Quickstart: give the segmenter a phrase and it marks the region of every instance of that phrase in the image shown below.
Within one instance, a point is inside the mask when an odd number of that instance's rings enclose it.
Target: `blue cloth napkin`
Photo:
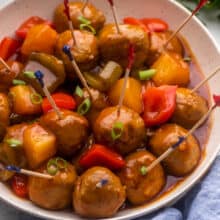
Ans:
[[[220,220],[220,156],[218,156],[210,171],[203,180],[198,183],[187,195],[171,208],[166,208],[159,211],[150,215],[137,219],[140,220]],[[23,213],[12,208],[9,208],[6,204],[0,203],[0,210],[1,215],[0,219],[3,220],[41,220],[41,219],[30,216]]]
[[[142,217],[137,220],[220,220],[220,156],[218,156],[210,171],[203,180],[198,183],[187,195],[171,208],[167,208],[159,211],[156,213],[151,214],[153,215]]]

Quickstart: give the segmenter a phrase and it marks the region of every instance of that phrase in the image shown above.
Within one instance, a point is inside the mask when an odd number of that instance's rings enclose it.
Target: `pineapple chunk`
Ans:
[[[29,125],[24,132],[23,140],[23,144],[25,152],[30,168],[34,169],[40,166],[41,164],[55,155],[57,151],[56,142],[56,138],[54,134],[40,126],[39,124],[35,123],[36,124]]]
[[[154,83],[158,86],[165,85],[177,85],[181,87],[186,87],[188,84],[190,80],[190,74],[189,65],[185,62],[184,62],[182,58],[179,54],[172,52],[167,52],[162,54],[156,62],[155,62],[151,68],[156,70],[157,71],[153,78]]]
[[[21,49],[21,53],[26,56],[28,56],[33,52],[42,52],[48,54],[53,54],[57,39],[58,35],[56,31],[48,25],[46,24],[38,24],[40,25],[35,25],[29,30]]]
[[[38,95],[32,87],[25,85],[18,85],[10,88],[10,94],[12,102],[12,109],[14,113],[22,115],[28,115],[37,114],[41,113],[41,100],[40,100],[36,100],[40,102],[33,103],[33,99],[37,98],[39,97],[40,99],[43,98]]]

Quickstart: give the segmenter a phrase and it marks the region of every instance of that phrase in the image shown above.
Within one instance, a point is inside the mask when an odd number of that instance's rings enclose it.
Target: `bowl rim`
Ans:
[[[220,143],[215,149],[207,162],[204,166],[202,170],[199,171],[194,179],[193,179],[184,186],[180,187],[178,194],[169,197],[168,195],[161,200],[160,204],[154,206],[148,209],[144,206],[136,209],[130,213],[126,214],[122,216],[114,216],[108,219],[115,220],[125,220],[137,218],[145,215],[150,214],[157,210],[159,210],[164,207],[167,207],[174,203],[181,198],[205,175],[211,166],[218,155],[220,148]],[[71,220],[75,218],[73,216],[72,218],[66,217],[62,218],[55,216],[55,212],[50,212],[54,214],[49,214],[42,212],[34,211],[26,206],[20,203],[16,203],[16,202],[6,198],[0,194],[0,201],[2,201],[8,205],[13,207],[16,209],[28,214],[32,216],[48,219],[55,220]],[[216,49],[218,54],[220,55],[220,46],[218,46],[217,42],[206,26],[194,15],[193,19],[200,27],[206,34]],[[190,14],[190,11],[179,2],[172,0],[166,0],[170,3],[173,4],[178,8],[188,15]],[[5,9],[15,2],[17,0],[7,0],[9,1],[4,3],[0,7],[0,11]],[[209,139],[207,143],[208,145]],[[212,126],[211,129],[212,131]],[[47,211],[49,210],[44,210]],[[109,218],[104,218],[107,219]]]

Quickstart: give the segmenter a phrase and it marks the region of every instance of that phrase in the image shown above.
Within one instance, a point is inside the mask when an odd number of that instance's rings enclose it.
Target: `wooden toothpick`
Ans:
[[[215,103],[203,117],[197,122],[185,136],[179,137],[179,139],[175,144],[170,147],[160,156],[150,164],[147,168],[147,172],[149,172],[150,171],[162,161],[166,158],[176,149],[184,142],[185,142],[187,138],[195,132],[207,119],[216,108],[217,107],[219,107],[220,101],[219,99],[218,102]],[[219,98],[219,96],[217,96],[215,97]]]
[[[69,2],[68,0],[64,0],[64,13],[66,14],[68,21],[69,29],[70,29],[73,41],[73,44],[76,45],[76,39],[75,37],[73,24],[71,19],[69,6]]]
[[[20,173],[27,175],[41,178],[48,179],[53,179],[53,176],[50,175],[37,172],[24,169],[23,170],[22,168]]]
[[[56,113],[60,121],[63,117],[62,116],[62,114],[60,110],[56,104],[50,93],[48,89],[45,85],[43,80],[44,74],[40,71],[36,71],[34,74],[35,76],[42,88],[44,93],[52,107]]]
[[[119,21],[117,13],[116,8],[114,4],[113,0],[108,0],[109,4],[110,4],[113,16],[116,27],[118,34],[122,34],[121,33],[119,25],[119,22],[117,21]]]
[[[71,62],[74,69],[81,82],[83,86],[87,91],[91,98],[92,98],[92,95],[91,90],[87,83],[87,82],[79,68],[72,54],[71,49],[68,45],[66,45],[63,47],[63,51],[68,57]]]
[[[62,114],[60,110],[56,104],[49,91],[45,85],[43,88],[42,88],[45,94],[45,95],[47,98],[52,107],[58,116],[58,117],[60,121],[63,117],[62,116]]]
[[[82,10],[83,15],[84,13],[84,11],[87,6],[89,2],[89,0],[85,0],[84,4],[81,10]]]
[[[163,47],[164,49],[165,50],[166,50],[168,45],[172,40],[183,28],[200,9],[209,1],[207,0],[200,0],[197,6],[193,12],[192,10],[192,13],[182,22],[174,33],[170,36],[166,42]]]
[[[195,92],[199,89],[212,78],[220,71],[220,66],[218,67],[211,73],[203,80],[191,90],[191,93]]]
[[[24,174],[30,176],[31,176],[47,179],[52,179],[53,177],[53,176],[46,174],[45,174],[38,172],[25,169],[23,169],[19,167],[12,165],[5,166],[2,164],[0,164],[0,170],[6,170],[12,172]]]
[[[5,61],[0,57],[0,61],[6,69],[7,69],[10,73],[11,69]]]
[[[119,118],[120,114],[121,108],[122,107],[125,95],[126,88],[128,79],[132,68],[132,66],[134,62],[134,47],[131,43],[129,46],[128,63],[128,65],[126,69],[123,85],[119,99],[119,101],[117,111],[117,115]]]

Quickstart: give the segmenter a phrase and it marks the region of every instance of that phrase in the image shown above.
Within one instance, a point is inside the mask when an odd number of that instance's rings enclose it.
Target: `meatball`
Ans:
[[[170,154],[162,163],[166,171],[171,175],[181,177],[186,175],[192,172],[195,168],[199,162],[201,154],[200,146],[199,146],[198,142],[194,136],[190,135],[184,143],[183,143]],[[188,131],[185,129],[175,124],[166,124],[159,128],[155,133],[150,140],[150,148],[154,155],[158,157],[166,151],[167,149],[178,141],[178,138],[186,135]]]
[[[99,36],[99,40],[100,52],[103,59],[106,62],[111,60],[117,62],[124,68],[126,68],[128,63],[128,51],[130,43],[134,44],[135,50],[135,59],[133,67],[137,68],[143,65],[146,60],[148,55],[149,45],[149,38],[145,31],[143,31],[143,29],[138,26],[123,24],[125,25],[120,25],[120,29],[122,33],[123,34],[118,34],[117,31],[116,26],[112,24],[111,24],[104,26],[104,27],[100,32]]]
[[[62,115],[62,119],[59,119],[57,114],[53,111],[51,111],[44,115],[40,118],[40,123],[43,127],[44,126],[50,130],[56,135],[57,139],[58,151],[63,155],[67,156],[71,156],[77,150],[78,150],[86,139],[88,135],[88,121],[82,116],[77,113],[67,110],[61,110]]]
[[[6,134],[4,138],[3,143],[0,144],[0,162],[1,162],[6,165],[15,165],[23,168],[26,167],[27,163],[23,148],[23,133],[27,126],[27,125],[23,123],[23,124],[14,125],[14,126],[7,127]],[[0,173],[0,180],[3,181],[8,181],[14,174],[15,173],[11,172],[5,170],[1,170]],[[15,139],[21,142],[22,145],[18,147],[12,147],[6,142],[10,139]]]
[[[81,23],[78,18],[81,16],[85,17],[87,19],[91,22],[91,26],[97,30],[95,31],[99,31],[103,26],[105,22],[105,17],[103,13],[91,4],[89,3],[82,13],[82,9],[85,3],[81,2],[70,2],[69,4],[71,20],[73,23],[74,28],[79,29]],[[64,12],[64,6],[65,5],[61,4],[56,8],[54,16],[54,22],[56,29],[58,32],[62,32],[69,29],[68,22],[68,20]]]
[[[46,209],[53,210],[59,210],[64,209],[71,206],[72,198],[72,194],[75,182],[76,182],[77,176],[75,169],[71,164],[67,163],[67,165],[65,169],[60,169],[56,174],[53,179],[50,180],[42,178],[30,176],[29,179],[28,183],[28,187],[29,197],[32,202],[41,207]],[[47,172],[47,163],[40,168],[36,171],[44,173]]]
[[[95,121],[100,113],[103,109],[109,106],[109,104],[106,95],[95,89],[92,89],[91,87],[90,92],[92,96],[92,103],[90,108],[88,112],[87,112],[85,116],[88,120],[90,124],[90,126],[93,126],[95,122]],[[84,96],[80,97],[77,95],[75,95],[75,99],[77,103],[77,107],[78,106],[87,98],[91,98],[90,97],[87,90],[85,89],[83,89],[83,95]]]
[[[0,141],[2,140],[4,136],[6,131],[6,127],[8,126],[9,122],[10,110],[9,101],[7,95],[3,94],[5,93],[0,93]]]
[[[89,218],[101,218],[113,216],[123,204],[125,200],[126,195],[125,194],[125,189],[122,185],[119,178],[113,173],[109,169],[102,167],[93,167],[85,172],[82,176],[78,178],[75,189],[73,195],[73,203],[75,211],[82,216]]]
[[[7,61],[8,66],[10,67],[11,71],[8,71],[2,63],[0,63],[0,80],[1,78],[0,87],[0,91],[3,92],[8,91],[9,88],[12,84],[13,79],[23,70],[23,64],[16,61]]]
[[[207,101],[196,93],[191,91],[190,89],[184,88],[178,88],[176,94],[176,107],[172,118],[172,122],[176,123],[188,129],[192,127],[207,113],[208,109],[208,105]]]
[[[162,190],[166,182],[166,178],[162,166],[159,164],[148,173],[147,173],[146,169],[156,158],[146,150],[137,152],[131,154],[126,157],[126,165],[123,169],[119,174],[120,178],[122,182],[126,187],[126,192],[129,202],[135,205],[140,205],[145,203],[153,198]]]
[[[145,141],[146,136],[146,132],[144,122],[142,118],[134,111],[128,108],[123,106],[121,110],[119,118],[117,113],[118,107],[110,107],[103,110],[98,117],[94,125],[94,134],[98,142],[114,147],[118,151],[122,154],[126,154],[130,152],[143,145]],[[112,131],[113,127],[116,122],[121,122],[123,125],[121,136],[116,140],[112,139]]]
[[[13,154],[17,155],[16,156],[16,162],[14,161],[13,163],[12,161],[9,163],[17,165],[20,167],[26,167],[27,165],[27,161],[24,150],[23,145],[23,136],[24,132],[28,125],[26,123],[23,123],[15,125],[8,127],[7,126],[6,134],[4,138],[4,142],[7,142],[7,140],[12,139],[13,139],[17,140],[21,142],[21,146],[12,148]],[[9,158],[10,158],[10,156],[6,154],[6,157]],[[7,148],[11,148],[11,147],[7,145]],[[10,154],[10,151],[9,152]]]
[[[82,71],[86,71],[96,66],[98,59],[98,45],[96,37],[91,33],[87,31],[83,31],[75,30],[74,33],[76,41],[76,45],[74,46],[73,47],[73,42],[72,35],[70,31],[66,31],[59,35],[56,47],[56,53],[59,58],[63,60],[66,70],[69,75],[74,73],[74,70],[72,66],[71,62],[68,57],[63,51],[64,44],[65,45],[69,45],[71,48],[72,53],[79,67]]]
[[[20,123],[22,124],[17,124],[9,127],[7,128],[7,132],[4,139],[6,140],[7,139],[14,139],[19,140],[23,145],[23,134],[25,129],[27,128],[28,124],[24,123]]]
[[[149,56],[147,60],[147,64],[150,65],[154,63],[159,57],[162,52],[163,48],[164,45],[172,34],[172,31],[166,31],[164,32],[152,32],[150,36],[150,43]],[[167,50],[175,52],[181,56],[183,56],[184,52],[184,50],[181,41],[176,37],[174,37],[170,42],[168,45]]]

